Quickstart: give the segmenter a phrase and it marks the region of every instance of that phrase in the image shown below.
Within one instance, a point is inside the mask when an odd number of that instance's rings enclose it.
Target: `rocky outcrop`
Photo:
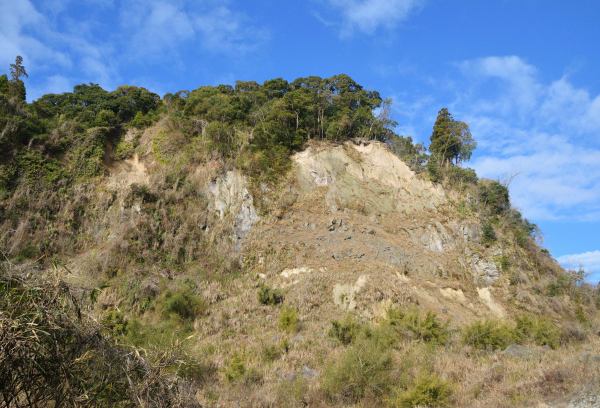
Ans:
[[[220,219],[230,216],[233,221],[234,238],[239,249],[239,242],[245,237],[252,227],[259,219],[259,217],[254,206],[253,198],[248,189],[246,178],[238,171],[229,171],[224,175],[219,177],[208,184],[208,191],[212,197],[212,204]]]
[[[305,193],[313,191],[317,187],[328,189],[325,197],[327,206],[330,210],[336,211],[342,208],[352,208],[368,214],[388,213],[397,211],[406,214],[418,212],[424,209],[434,209],[446,202],[443,190],[429,182],[418,178],[410,168],[381,143],[374,142],[370,143],[366,142],[356,144],[349,142],[343,145],[320,147],[310,147],[294,156],[300,189]]]

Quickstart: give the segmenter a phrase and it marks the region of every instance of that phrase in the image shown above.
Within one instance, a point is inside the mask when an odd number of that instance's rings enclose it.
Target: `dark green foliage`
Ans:
[[[163,310],[168,315],[175,315],[184,320],[190,321],[194,319],[205,311],[207,306],[204,301],[189,288],[185,288],[178,291],[168,291],[165,296]]]
[[[479,200],[483,208],[493,215],[499,215],[507,212],[510,208],[509,192],[507,187],[496,181],[491,181],[487,180],[480,183],[479,188]]]
[[[344,345],[348,345],[358,338],[358,337],[364,329],[362,325],[355,321],[355,320],[352,316],[348,315],[344,320],[338,321],[332,321],[332,325],[329,331],[329,336],[334,338],[342,344]]]
[[[439,112],[434,125],[431,137],[430,136],[431,143],[429,148],[433,156],[435,156],[440,165],[444,165],[450,163],[458,163],[469,160],[476,144],[471,135],[468,125],[460,121],[456,121],[450,113],[447,108],[442,108]]]
[[[416,310],[403,311],[397,308],[391,308],[388,312],[387,323],[403,336],[420,340],[431,343],[444,344],[448,341],[449,335],[448,324],[441,322],[434,312],[427,312],[424,316]]]
[[[127,334],[127,320],[122,312],[116,309],[111,309],[103,316],[102,323],[107,330],[113,335],[119,336]]]
[[[520,342],[531,342],[541,346],[548,346],[554,349],[559,346],[561,333],[557,326],[545,318],[528,315],[518,316],[516,320],[516,336]]]
[[[51,187],[57,186],[61,180],[65,180],[69,179],[67,172],[56,160],[45,158],[38,150],[26,150],[17,156],[17,162],[19,173],[24,183],[30,186]]]
[[[453,166],[448,169],[447,173],[447,177],[449,182],[454,185],[465,184],[469,184],[473,185],[478,183],[478,179],[477,175],[474,169],[469,168],[465,168],[456,166]]]
[[[276,305],[282,303],[284,299],[283,293],[277,289],[273,289],[267,286],[261,286],[258,293],[258,299],[261,304],[266,305]]]
[[[424,146],[421,144],[414,144],[411,137],[396,136],[392,134],[387,139],[387,143],[391,150],[407,164],[414,171],[419,172],[423,171],[424,167],[427,162],[427,157]]]
[[[486,350],[492,350],[503,349],[518,339],[514,329],[506,323],[493,320],[478,321],[470,325],[463,328],[462,338],[464,343],[479,349]]]
[[[380,398],[388,393],[393,384],[393,363],[390,351],[379,344],[365,337],[352,345],[338,358],[327,367],[322,377],[322,387],[329,399],[348,404],[356,403],[366,397],[375,398]]]
[[[96,176],[103,175],[105,168],[104,163],[105,145],[109,136],[109,132],[108,128],[93,128],[86,131],[83,142],[76,145],[69,153],[69,169],[71,174],[76,178],[82,180],[86,180]]]
[[[295,308],[289,307],[283,307],[279,315],[279,327],[283,330],[290,333],[294,333],[298,331],[300,322],[299,319],[298,314]]]
[[[482,228],[482,242],[483,244],[488,246],[495,242],[497,238],[493,225],[488,221],[487,221],[483,223]]]

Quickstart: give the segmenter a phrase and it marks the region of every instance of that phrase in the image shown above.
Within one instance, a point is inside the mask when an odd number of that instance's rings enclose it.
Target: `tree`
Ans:
[[[441,165],[445,165],[453,163],[458,163],[469,160],[476,145],[476,143],[472,136],[468,126],[465,122],[455,120],[447,108],[442,108],[438,113],[430,140],[431,140],[430,149],[435,161]]]
[[[22,63],[23,63],[23,58],[19,55],[17,55],[14,64],[10,64],[10,72],[12,80],[13,81],[17,82],[19,81],[21,76],[28,77],[28,75],[25,68]]]
[[[25,101],[26,97],[26,93],[25,86],[23,82],[20,78],[23,76],[28,77],[26,70],[22,63],[23,63],[23,58],[18,55],[15,59],[15,63],[10,65],[10,70],[11,80],[9,85],[10,89],[9,93],[13,97],[21,101]]]

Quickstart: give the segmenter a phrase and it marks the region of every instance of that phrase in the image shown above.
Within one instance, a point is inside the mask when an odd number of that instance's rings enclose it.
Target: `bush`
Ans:
[[[338,321],[332,321],[332,325],[329,331],[329,336],[334,338],[342,344],[344,345],[348,345],[354,341],[359,335],[363,329],[362,325],[355,321],[351,316],[347,316],[344,320]]]
[[[235,354],[230,361],[225,371],[225,375],[226,379],[230,382],[236,382],[240,380],[245,375],[247,371],[244,360],[239,354]]]
[[[480,183],[479,188],[479,200],[483,207],[489,211],[491,215],[499,215],[506,212],[510,209],[510,201],[508,188],[497,181],[488,181],[490,180]]]
[[[125,335],[127,332],[127,328],[128,322],[123,313],[116,309],[112,309],[107,312],[102,320],[102,323],[104,326],[111,334],[119,336],[120,335]]]
[[[279,327],[283,330],[289,332],[297,332],[299,329],[299,320],[298,315],[296,309],[289,307],[284,307],[281,311],[279,317]]]
[[[417,310],[405,311],[395,308],[388,310],[387,323],[403,335],[426,342],[440,344],[444,344],[448,341],[449,335],[448,324],[441,322],[434,312],[427,312],[423,317]]]
[[[389,349],[381,347],[378,343],[364,337],[351,346],[334,362],[327,366],[324,372],[322,380],[322,387],[329,400],[337,400],[344,403],[356,403],[365,397],[380,398],[390,391],[392,383],[392,359]]]
[[[258,293],[258,299],[261,304],[266,305],[276,305],[282,303],[284,299],[283,293],[277,289],[273,289],[266,286],[261,286]]]
[[[56,406],[90,405],[108,407],[153,406],[158,400],[167,407],[198,406],[187,399],[185,382],[166,372],[175,365],[170,351],[157,358],[156,365],[142,357],[143,353],[117,345],[109,336],[104,336],[97,324],[83,313],[84,308],[77,301],[78,296],[70,291],[66,282],[26,281],[12,276],[0,266],[0,347],[2,354],[0,361],[0,378],[3,399],[10,406],[52,407]]]
[[[485,320],[476,322],[468,326],[463,329],[462,339],[465,344],[484,350],[492,350],[503,349],[512,343],[518,340],[514,330],[509,326],[502,322],[491,320]]]
[[[508,272],[510,268],[511,265],[510,260],[507,255],[501,255],[495,259],[497,267],[503,272]]]
[[[474,169],[468,168],[464,168],[456,166],[451,166],[448,170],[447,176],[450,183],[454,185],[459,184],[477,184],[478,180],[477,174]]]
[[[238,382],[242,382],[247,385],[250,385],[258,383],[263,379],[259,372],[252,368],[246,367],[245,361],[243,357],[239,354],[235,354],[230,361],[225,371],[225,376],[228,381],[233,383]]]
[[[391,402],[390,406],[401,408],[424,407],[444,407],[449,405],[452,389],[448,383],[432,373],[431,375],[423,375],[418,378],[412,387],[398,394]]]
[[[491,223],[487,222],[482,225],[482,243],[487,246],[488,246],[493,243],[497,240],[497,237],[494,229]]]
[[[543,318],[531,316],[532,315],[524,315],[518,317],[516,320],[516,334],[519,341],[524,342],[530,341],[541,346],[548,346],[554,349],[560,344],[560,331],[553,323]]]
[[[200,297],[192,293],[191,289],[186,288],[177,292],[172,292],[170,291],[166,293],[164,303],[164,312],[168,315],[175,315],[184,320],[192,320],[206,309],[206,304]]]

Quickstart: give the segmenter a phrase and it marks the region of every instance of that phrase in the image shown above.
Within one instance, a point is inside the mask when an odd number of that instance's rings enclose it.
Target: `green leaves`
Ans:
[[[476,143],[471,134],[468,125],[464,122],[455,120],[446,107],[442,108],[439,112],[434,125],[431,137],[430,152],[443,164],[454,162],[458,163],[469,160],[476,146]]]

